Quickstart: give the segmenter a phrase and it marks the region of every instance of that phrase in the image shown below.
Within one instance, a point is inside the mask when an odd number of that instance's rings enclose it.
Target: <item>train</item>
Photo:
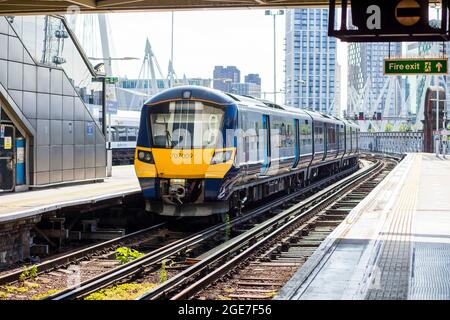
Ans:
[[[118,110],[117,114],[111,115],[111,144],[113,165],[126,165],[133,164],[140,119],[140,112],[136,111]],[[108,132],[109,134],[109,127]]]
[[[165,216],[189,216],[193,217],[223,215],[229,212],[240,212],[244,208],[278,193],[298,190],[321,178],[334,175],[347,168],[358,165],[358,143],[359,127],[354,123],[321,113],[283,106],[264,100],[227,93],[205,87],[191,86],[181,86],[162,91],[148,100],[142,108],[134,162],[135,170],[146,204],[146,211]]]

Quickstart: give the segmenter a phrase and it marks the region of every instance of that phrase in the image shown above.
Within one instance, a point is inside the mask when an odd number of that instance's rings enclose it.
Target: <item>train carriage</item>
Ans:
[[[279,192],[302,187],[323,176],[334,174],[346,167],[357,164],[357,126],[339,119],[314,112],[280,106],[263,100],[229,94],[202,87],[184,86],[166,90],[154,96],[143,106],[135,157],[135,167],[149,211],[164,215],[183,216],[203,216],[223,213],[235,210]]]

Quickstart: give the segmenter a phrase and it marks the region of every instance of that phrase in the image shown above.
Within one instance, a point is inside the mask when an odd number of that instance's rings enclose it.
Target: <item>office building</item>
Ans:
[[[336,38],[328,37],[328,9],[315,8],[287,10],[286,18],[286,49],[285,58],[286,62],[285,93],[285,103],[290,106],[313,110],[333,115],[336,114],[335,90],[336,86]]]

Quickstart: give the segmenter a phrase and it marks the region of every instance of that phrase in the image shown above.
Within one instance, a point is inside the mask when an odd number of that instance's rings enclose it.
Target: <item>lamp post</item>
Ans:
[[[112,174],[112,149],[111,144],[112,140],[111,133],[111,114],[107,103],[108,97],[106,93],[108,84],[106,82],[103,78],[103,85],[104,91],[103,96],[105,108],[107,108],[107,112],[103,111],[103,123],[105,123],[105,116],[108,115],[107,128],[107,133],[105,137],[106,141],[106,157],[107,163],[106,176],[111,178]],[[110,57],[106,58],[106,57],[97,58],[99,57],[87,57],[91,60],[108,61],[109,66],[111,66],[111,61],[121,60],[119,61],[128,60],[139,60],[139,58],[131,57],[114,58]],[[104,63],[98,63],[95,68],[96,70],[102,68],[100,67],[105,67]],[[105,76],[113,76],[107,74]]]
[[[277,92],[276,85],[276,16],[279,15],[284,15],[284,10],[265,10],[265,15],[268,16],[273,16],[273,30],[274,56],[273,54],[274,62],[274,87],[273,92]],[[274,94],[274,101],[276,104],[276,94]]]

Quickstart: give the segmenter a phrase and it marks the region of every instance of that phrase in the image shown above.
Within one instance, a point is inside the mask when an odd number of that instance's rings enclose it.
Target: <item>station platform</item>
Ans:
[[[56,187],[40,190],[15,193],[7,193],[0,195],[0,224],[11,221],[27,218],[66,207],[87,204],[120,197],[124,197],[141,191],[138,180],[135,174],[133,165],[126,166],[116,166],[112,168],[112,177],[105,178],[103,182]]]
[[[434,154],[417,153],[407,155],[372,192],[351,211],[349,215],[328,237],[316,251],[279,292],[275,299],[280,300],[337,299],[379,300],[450,299],[450,159],[437,158]]]

